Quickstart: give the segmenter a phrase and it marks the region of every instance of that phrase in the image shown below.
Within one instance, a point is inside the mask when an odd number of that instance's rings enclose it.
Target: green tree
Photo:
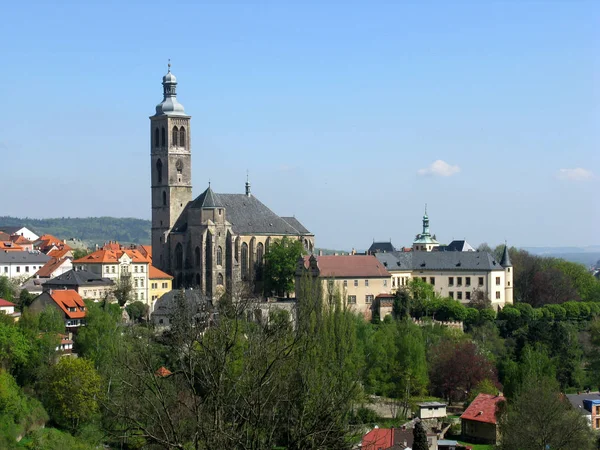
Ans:
[[[61,358],[59,362],[50,369],[44,384],[44,400],[51,417],[59,424],[75,431],[83,423],[92,419],[97,413],[99,408],[98,401],[102,392],[101,387],[102,381],[100,376],[94,368],[93,362],[82,358]]]
[[[285,237],[280,240],[276,240],[272,242],[265,256],[264,272],[265,294],[268,296],[274,293],[279,296],[287,295],[294,290],[294,281],[298,260],[304,253],[304,249],[301,241],[289,239]]]
[[[12,280],[5,276],[0,276],[0,298],[4,299],[10,302],[13,302],[16,296],[16,291],[17,291],[15,283]]]
[[[429,445],[427,439],[427,435],[425,430],[420,420],[415,423],[413,431],[413,441],[412,450],[429,450]]]
[[[506,410],[501,414],[499,423],[501,438],[499,449],[504,450],[538,450],[542,449],[563,450],[591,450],[595,448],[595,438],[585,418],[579,411],[575,410],[560,392],[558,384],[548,377],[529,379],[522,387],[511,401],[507,403]]]
[[[90,254],[90,251],[86,248],[77,248],[73,250],[73,258],[75,259],[79,259],[84,257]]]
[[[0,321],[0,367],[9,370],[13,368],[17,365],[26,363],[31,351],[31,343],[22,330],[13,324]]]
[[[125,308],[131,320],[139,322],[147,317],[149,308],[148,305],[140,301],[136,301],[127,305]]]
[[[131,276],[127,275],[122,275],[116,282],[113,290],[113,294],[117,301],[119,306],[123,307],[128,303],[132,301],[132,297],[133,287]]]
[[[29,293],[27,289],[22,289],[20,293],[19,294],[18,306],[21,311],[25,308],[30,306],[33,301],[36,297],[36,295]]]
[[[57,308],[52,306],[48,305],[40,312],[39,317],[39,332],[58,333],[65,333],[65,323],[64,319],[62,315]]]

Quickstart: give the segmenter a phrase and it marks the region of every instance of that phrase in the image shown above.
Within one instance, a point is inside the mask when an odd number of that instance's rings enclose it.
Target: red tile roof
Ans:
[[[368,433],[363,436],[361,443],[362,443],[361,450],[373,450],[386,449],[394,445],[393,438],[393,429],[385,429],[375,428]]]
[[[480,393],[461,416],[461,420],[468,420],[493,424],[497,423],[496,415],[497,405],[501,402],[505,401],[506,397]]]
[[[139,245],[139,250],[151,259],[152,257],[152,246],[148,245]]]
[[[0,231],[0,241],[10,241],[10,234],[3,232],[5,231]]]
[[[108,250],[100,249],[84,257],[75,260],[74,263],[85,264],[95,264],[118,263],[123,254],[127,254],[131,258],[134,263],[151,263],[150,259],[142,254],[138,249],[134,249]]]
[[[58,258],[51,258],[48,262],[37,271],[35,275],[39,276],[41,278],[48,278],[67,260]]]
[[[52,247],[56,247],[59,249],[65,249],[72,250],[72,248],[62,240],[52,235],[46,234],[40,237],[36,242],[36,247],[42,251],[42,252],[46,252],[52,249]]]
[[[16,306],[15,304],[8,301],[0,298],[0,307],[7,307]]]
[[[355,277],[359,278],[370,277],[390,277],[391,275],[379,260],[374,255],[344,255],[340,256],[316,256],[317,262],[320,272],[320,277],[333,277],[342,278]],[[309,256],[304,256],[305,267],[309,267]]]
[[[21,235],[13,235],[9,237],[11,241],[18,245],[30,245],[33,243]]]
[[[155,375],[159,377],[166,377],[172,374],[173,373],[163,366],[162,365],[155,373]]]
[[[49,291],[50,296],[66,315],[68,318],[73,319],[84,318],[86,314],[86,308],[83,300],[76,290],[57,290]],[[69,311],[69,308],[75,308],[77,311]]]
[[[0,250],[11,251],[24,251],[23,247],[13,242],[9,241],[0,241]]]
[[[69,256],[72,257],[72,250],[67,246],[63,246],[63,248],[59,248],[55,249],[52,250],[47,253],[48,256],[57,258],[61,259],[65,257],[65,256]]]
[[[158,269],[151,265],[149,267],[149,279],[173,279],[173,276],[170,275]]]

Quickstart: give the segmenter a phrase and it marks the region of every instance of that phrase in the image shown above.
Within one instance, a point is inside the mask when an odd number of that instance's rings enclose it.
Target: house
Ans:
[[[123,280],[129,280],[132,286],[132,293],[133,301],[140,301],[150,304],[151,300],[149,296],[149,268],[153,261],[135,246],[125,247],[116,242],[110,242],[100,249],[86,256],[73,261],[73,263],[77,271],[86,270],[104,278],[108,278],[117,283]]]
[[[183,290],[173,290],[163,295],[156,301],[154,310],[151,315],[151,321],[158,329],[166,329],[170,328],[172,318],[175,313],[179,313],[178,308],[183,307],[190,316],[194,316],[196,323],[208,326],[214,318],[212,301],[199,290],[187,289]],[[183,303],[179,303],[182,299]]]
[[[11,236],[16,235],[22,236],[30,241],[35,242],[39,237],[35,232],[28,228],[22,225],[18,226],[4,226],[0,225],[0,231],[1,231]]]
[[[417,403],[418,412],[417,415],[420,419],[439,419],[447,417],[446,408],[447,404],[433,401],[431,402],[427,402]]]
[[[372,245],[370,247],[367,251],[367,255],[372,255],[376,253],[387,253],[397,251],[391,242],[392,241],[386,242],[377,242],[373,241]]]
[[[380,428],[376,427],[362,437],[360,450],[411,450],[414,438],[413,429],[406,426],[398,428]],[[433,432],[427,432],[427,437],[429,450],[438,450],[438,443],[437,434]]]
[[[81,296],[75,290],[69,289],[63,290],[51,290],[45,291],[36,298],[30,306],[30,310],[35,313],[39,313],[44,310],[47,306],[52,306],[56,308],[62,313],[67,331],[73,332],[79,327],[85,325],[85,319],[87,308]]]
[[[596,430],[600,429],[600,392],[587,392],[583,393],[579,392],[576,394],[567,394],[566,397],[573,407],[581,413],[585,417],[592,429]]]
[[[71,258],[63,258],[51,257],[51,259],[35,273],[35,277],[50,279],[63,274],[68,271],[72,270],[73,267]]]
[[[10,241],[14,244],[22,248],[23,250],[28,251],[32,251],[34,250],[33,246],[33,242],[21,235],[14,235],[10,236]]]
[[[374,255],[350,255],[316,256],[312,255],[300,258],[296,275],[296,298],[301,300],[303,287],[299,279],[307,274],[312,280],[320,280],[323,294],[330,296],[338,291],[353,310],[364,315],[369,320],[376,305],[375,298],[380,294],[390,293],[390,284],[391,276],[382,263]]]
[[[34,245],[36,249],[46,254],[54,250],[62,250],[64,249],[69,250],[73,250],[65,241],[58,238],[52,235],[48,234],[44,234],[35,241]]]
[[[53,290],[70,289],[75,291],[84,298],[96,300],[101,300],[105,298],[112,298],[112,294],[115,284],[113,280],[85,270],[71,270],[60,275],[45,282],[43,285],[43,290]]]
[[[19,319],[21,315],[21,313],[17,311],[15,311],[15,304],[4,299],[0,299],[0,314],[5,314],[13,318],[15,321]]]
[[[155,302],[163,295],[168,292],[172,290],[172,283],[173,277],[170,275],[158,269],[150,264],[149,269],[150,295],[151,299],[150,311],[154,309]]]
[[[4,240],[0,241],[0,251],[24,251],[24,248],[8,239],[9,240]]]
[[[38,251],[9,251],[5,250],[0,253],[0,276],[5,276],[9,278],[26,278],[30,277],[50,260],[50,257]]]
[[[461,422],[462,434],[465,440],[476,443],[492,444],[496,444],[499,437],[498,426],[496,415],[499,403],[504,402],[506,398],[501,395],[493,395],[480,393],[473,401],[461,416]]]

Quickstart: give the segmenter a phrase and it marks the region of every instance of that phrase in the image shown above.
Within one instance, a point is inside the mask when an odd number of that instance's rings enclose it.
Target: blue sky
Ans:
[[[250,172],[253,193],[279,215],[295,215],[315,234],[318,246],[343,249],[367,247],[374,239],[393,241],[396,246],[409,245],[420,230],[424,203],[428,204],[432,230],[441,242],[465,238],[473,244],[507,242],[520,246],[599,244],[600,116],[600,2],[299,2],[34,2],[4,4],[1,29],[3,86],[0,113],[0,153],[3,157],[2,214],[33,217],[92,216],[150,217],[149,117],[162,98],[161,80],[169,57],[179,82],[178,98],[192,117],[192,149],[194,196],[202,192],[210,179],[216,192],[243,192],[246,170]]]

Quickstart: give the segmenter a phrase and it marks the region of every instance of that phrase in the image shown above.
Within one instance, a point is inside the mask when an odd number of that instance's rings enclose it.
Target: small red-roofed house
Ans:
[[[5,241],[0,241],[0,251],[4,251],[8,252],[11,251],[24,251],[23,247],[20,246],[9,240]]]
[[[16,320],[20,317],[20,313],[19,312],[15,312],[15,304],[6,300],[0,298],[0,314],[5,314],[12,317]]]
[[[377,427],[366,434],[363,437],[361,441],[361,450],[380,450],[387,449],[394,445],[394,429],[377,428]]]
[[[495,444],[499,437],[498,428],[498,422],[496,416],[498,409],[498,404],[507,400],[501,395],[493,395],[480,393],[473,401],[461,416],[462,434],[466,440],[476,443]]]
[[[34,300],[30,306],[30,310],[35,313],[39,313],[45,309],[48,305],[55,307],[62,313],[67,331],[74,331],[79,327],[85,325],[85,320],[87,309],[82,298],[75,290],[68,289],[62,290],[49,290],[42,293]]]
[[[61,258],[51,257],[51,259],[34,274],[38,277],[50,279],[63,274],[73,269],[72,259],[68,258]]]
[[[10,241],[14,244],[21,247],[23,250],[28,251],[33,251],[33,242],[29,241],[28,239],[21,235],[13,235],[10,237]]]
[[[35,248],[43,253],[47,254],[53,250],[61,250],[63,249],[72,250],[72,248],[62,240],[54,236],[47,234],[40,237],[34,244]]]

